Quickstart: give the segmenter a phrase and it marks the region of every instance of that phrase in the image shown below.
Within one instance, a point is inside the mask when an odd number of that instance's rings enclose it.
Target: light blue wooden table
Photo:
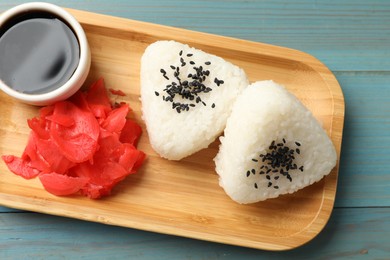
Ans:
[[[326,259],[390,259],[390,1],[382,0],[316,0],[279,0],[275,1],[235,0],[202,1],[158,0],[107,1],[99,0],[54,0],[50,2],[66,7],[211,33],[298,49],[316,56],[334,72],[344,92],[346,105],[346,112],[337,197],[333,214],[325,229],[311,242],[297,249],[284,252],[270,252],[225,245],[81,221],[0,207],[0,259],[46,259],[50,258],[71,259],[79,258],[110,259],[253,259],[271,258],[288,259],[292,257]],[[0,11],[28,1],[0,1]]]

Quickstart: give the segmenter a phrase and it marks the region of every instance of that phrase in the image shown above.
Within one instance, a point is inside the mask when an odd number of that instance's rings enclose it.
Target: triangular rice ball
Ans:
[[[159,41],[148,46],[141,60],[141,96],[143,117],[145,121],[151,144],[154,150],[163,157],[173,160],[179,160],[195,152],[207,147],[224,129],[235,99],[249,83],[243,70],[221,58],[190,47],[187,45],[172,41]]]
[[[272,81],[262,81],[249,85],[237,99],[227,123],[224,136],[220,138],[221,142],[220,149],[215,159],[217,173],[220,175],[220,184],[231,198],[240,203],[251,203],[277,197],[282,194],[292,193],[318,181],[330,172],[336,164],[337,156],[333,143],[308,109],[294,96],[282,87]]]

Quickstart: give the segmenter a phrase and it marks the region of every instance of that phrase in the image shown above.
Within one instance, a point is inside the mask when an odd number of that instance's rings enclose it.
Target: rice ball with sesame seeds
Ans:
[[[147,46],[141,60],[141,71],[140,75],[142,112],[152,148],[162,157],[172,160],[179,160],[207,147],[223,132],[227,119],[231,112],[232,106],[236,98],[249,83],[245,73],[243,70],[219,57],[174,41],[159,41]]]
[[[261,81],[252,84],[244,90],[242,94],[238,97],[233,107],[232,113],[227,122],[223,137],[219,137],[221,142],[218,154],[215,158],[216,170],[220,178],[220,185],[233,200],[239,203],[252,203],[276,197],[280,195],[294,192],[318,181],[328,174],[335,167],[337,158],[335,147],[326,133],[308,109],[293,95],[284,88],[272,81]]]

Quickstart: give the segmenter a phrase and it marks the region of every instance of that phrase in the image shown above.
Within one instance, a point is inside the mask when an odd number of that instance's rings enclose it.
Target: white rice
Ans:
[[[220,177],[220,184],[232,199],[240,203],[252,203],[276,197],[282,194],[292,193],[318,181],[330,172],[336,164],[337,157],[333,143],[311,113],[300,101],[281,86],[271,81],[262,81],[251,84],[237,99],[233,107],[232,113],[228,120],[224,133],[224,137],[220,137],[221,144],[219,152],[215,158],[216,170]],[[283,143],[283,138],[287,142],[283,145],[294,150],[295,154],[294,162],[298,167],[303,166],[303,171],[296,169],[288,171],[292,181],[279,173],[260,174],[261,165],[265,165],[268,161],[262,162],[261,154],[265,154],[270,151],[269,147],[274,139],[277,143]],[[300,154],[295,151],[298,147]],[[255,174],[251,173],[254,168]],[[295,142],[300,143],[299,147]],[[248,170],[250,174],[247,178]],[[266,179],[268,174],[270,179]]]
[[[221,58],[190,47],[187,45],[172,41],[159,41],[148,46],[143,55],[141,61],[141,95],[143,118],[145,122],[152,147],[160,156],[172,160],[179,160],[207,147],[212,142],[223,132],[227,119],[231,112],[232,106],[236,98],[249,83],[243,70]],[[200,103],[186,111],[179,113],[172,107],[172,103],[164,101],[162,96],[169,96],[163,91],[172,81],[179,82],[174,76],[174,69],[170,69],[171,65],[180,68],[181,81],[188,80],[188,74],[195,72],[193,67],[202,65],[205,70],[209,70],[210,74],[203,83],[213,90],[199,95],[206,106]],[[176,95],[173,101],[185,103],[190,102]],[[213,82],[215,78],[225,81],[219,87]],[[161,69],[165,70],[169,81],[161,74]],[[187,64],[182,67],[181,56]],[[194,61],[196,65],[191,65],[189,61]],[[187,54],[194,54],[189,58]],[[210,61],[210,65],[204,64]],[[215,104],[214,109],[211,104]]]

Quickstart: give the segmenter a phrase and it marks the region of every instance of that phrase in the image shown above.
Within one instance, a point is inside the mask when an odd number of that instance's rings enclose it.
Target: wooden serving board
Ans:
[[[327,223],[334,205],[338,174],[338,164],[324,180],[293,194],[250,205],[240,205],[231,200],[219,185],[213,159],[217,152],[219,143],[215,141],[210,147],[180,161],[170,161],[160,158],[151,148],[145,126],[141,118],[141,109],[139,83],[140,59],[146,47],[152,42],[163,39],[169,39],[181,42],[219,56],[243,68],[251,81],[271,79],[284,85],[304,103],[321,123],[331,138],[340,157],[344,112],[344,99],[339,85],[332,73],[321,63],[310,55],[291,49],[185,30],[73,10],[69,10],[81,23],[87,34],[92,53],[92,68],[86,86],[99,77],[104,77],[107,87],[122,90],[128,95],[121,100],[130,104],[133,110],[132,117],[142,125],[144,131],[138,147],[147,154],[148,158],[139,172],[129,177],[115,188],[112,195],[100,200],[91,200],[81,196],[57,197],[45,192],[38,179],[27,181],[11,173],[4,163],[0,161],[0,204],[9,207],[151,231],[229,244],[268,250],[286,250],[305,244],[317,235]],[[22,155],[30,131],[25,120],[37,115],[38,108],[20,103],[0,92],[0,154]]]

